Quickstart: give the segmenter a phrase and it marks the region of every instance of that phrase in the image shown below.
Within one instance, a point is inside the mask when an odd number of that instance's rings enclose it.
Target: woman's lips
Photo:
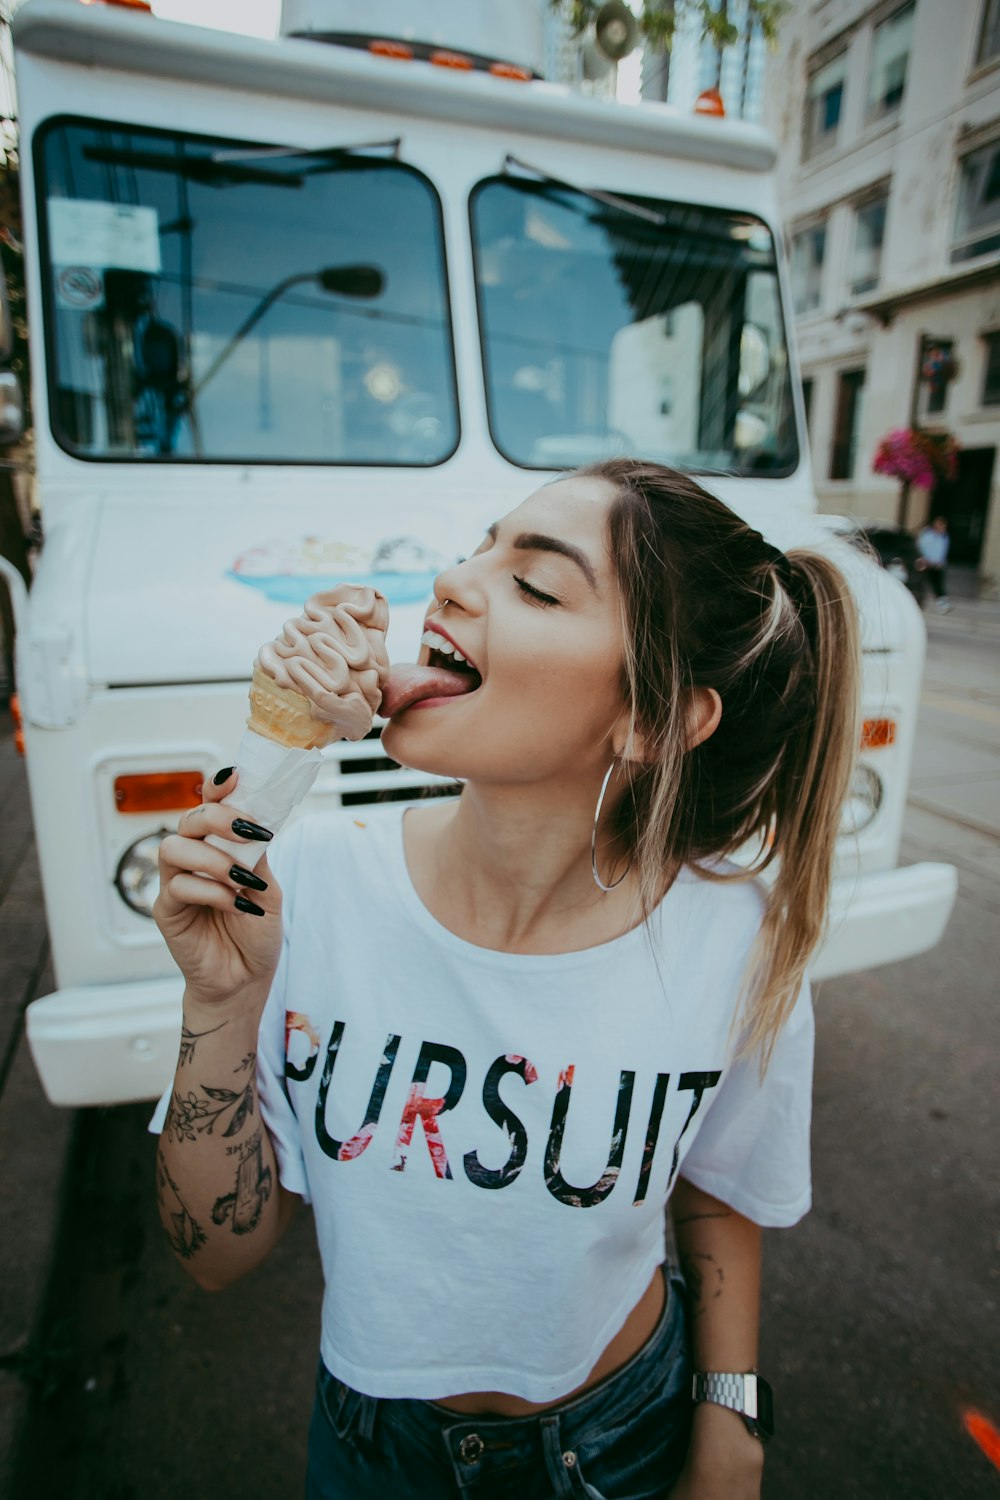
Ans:
[[[408,663],[393,665],[383,691],[379,712],[385,718],[393,717],[424,699],[457,697],[473,691],[482,683],[479,676],[472,673],[461,673],[443,668]]]

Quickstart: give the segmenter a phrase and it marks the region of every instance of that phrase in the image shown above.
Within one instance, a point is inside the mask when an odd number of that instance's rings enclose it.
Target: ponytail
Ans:
[[[775,767],[768,800],[774,812],[766,863],[777,862],[777,871],[746,981],[741,1054],[759,1050],[765,1068],[777,1036],[794,1003],[810,958],[823,934],[828,910],[836,840],[859,744],[860,654],[856,611],[841,571],[823,554],[803,550],[788,554],[778,569],[802,623],[812,663],[799,692],[811,701],[810,709],[791,731]]]
[[[709,880],[746,880],[775,867],[763,922],[750,961],[739,1015],[739,1056],[757,1051],[763,1070],[799,990],[810,957],[822,934],[831,884],[836,837],[858,745],[860,654],[856,613],[844,577],[828,556],[808,549],[781,553],[688,475],[643,461],[616,458],[579,471],[612,485],[607,538],[617,577],[625,634],[624,673],[634,739],[654,748],[648,761],[630,764],[630,780],[615,809],[616,835],[635,860],[640,900],[648,916],[679,865],[687,864]],[[698,688],[715,688],[723,706],[716,732],[692,749],[687,744],[685,706]],[[721,858],[748,849],[758,851],[750,869],[719,869]]]

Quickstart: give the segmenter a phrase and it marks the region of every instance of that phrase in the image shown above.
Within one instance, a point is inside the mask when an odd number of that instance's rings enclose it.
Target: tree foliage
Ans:
[[[637,18],[640,31],[646,44],[654,51],[670,51],[678,21],[686,14],[695,14],[701,22],[701,36],[711,41],[716,50],[721,51],[739,40],[739,30],[730,18],[728,0],[658,0],[646,0],[642,13]],[[781,21],[791,8],[790,0],[748,0],[748,13],[751,26],[757,26],[769,46],[775,46]],[[579,35],[594,23],[603,0],[550,0],[553,8],[565,13],[575,34]]]

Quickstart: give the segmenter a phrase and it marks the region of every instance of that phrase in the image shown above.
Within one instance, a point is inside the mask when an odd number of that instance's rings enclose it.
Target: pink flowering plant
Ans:
[[[932,490],[939,480],[954,480],[957,470],[957,455],[960,447],[950,434],[928,432],[918,428],[897,428],[888,433],[879,443],[873,462],[873,471]]]

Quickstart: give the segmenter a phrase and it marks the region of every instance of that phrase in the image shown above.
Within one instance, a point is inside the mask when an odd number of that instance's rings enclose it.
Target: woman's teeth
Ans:
[[[465,663],[467,659],[452,642],[431,629],[427,629],[422,636],[422,643],[431,649],[444,655],[453,657],[455,661]]]

